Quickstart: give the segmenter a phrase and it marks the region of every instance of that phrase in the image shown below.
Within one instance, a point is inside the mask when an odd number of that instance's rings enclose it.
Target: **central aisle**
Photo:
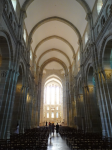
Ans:
[[[51,141],[50,143],[50,138],[51,136],[49,137],[47,150],[70,150],[70,149],[67,145],[65,140],[63,140],[59,134],[58,132],[58,137],[55,132],[53,137],[53,134],[51,134],[52,136]]]

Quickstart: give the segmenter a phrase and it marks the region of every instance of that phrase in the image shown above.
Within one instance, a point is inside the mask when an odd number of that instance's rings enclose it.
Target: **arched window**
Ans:
[[[51,118],[54,118],[54,112],[51,113]]]
[[[49,118],[49,113],[47,113],[47,118]]]
[[[24,36],[24,40],[26,43],[26,30],[24,28],[24,33],[23,38]]]
[[[54,105],[55,103],[55,89],[54,85],[52,85],[51,92],[51,105]]]
[[[43,103],[44,101],[43,106],[44,106],[43,113],[45,113],[46,114],[44,118],[43,118],[45,122],[47,119],[48,123],[50,120],[48,120],[50,119],[48,118],[52,119],[52,120],[55,124],[57,120],[56,119],[57,117],[59,122],[60,122],[62,118],[60,118],[60,111],[63,111],[63,89],[62,84],[60,80],[53,77],[54,78],[48,78],[48,80],[46,80],[44,87],[44,93],[43,97],[44,95]],[[49,113],[49,118],[47,116],[47,113]]]
[[[98,0],[97,3],[97,10],[98,14],[99,14],[101,10],[103,5],[103,1],[102,0]]]
[[[49,82],[51,83],[46,84],[44,91],[44,99],[45,97],[44,102],[48,105],[57,105],[55,104],[59,105],[61,101],[61,97],[63,97],[61,95],[62,91],[61,93],[62,88],[60,84],[59,84],[54,81]]]
[[[58,118],[58,111],[56,114],[56,118]]]
[[[12,2],[13,7],[16,12],[16,8],[17,2],[16,0],[11,0]]]
[[[85,44],[86,44],[88,40],[88,35],[86,31],[85,36]]]
[[[30,60],[32,60],[32,51],[30,49]]]
[[[59,103],[59,87],[56,87],[56,101],[58,105]]]
[[[80,54],[78,50],[78,62],[80,59]]]

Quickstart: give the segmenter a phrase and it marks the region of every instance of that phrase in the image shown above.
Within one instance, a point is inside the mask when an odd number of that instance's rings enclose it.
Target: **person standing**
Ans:
[[[57,122],[56,128],[56,132],[58,135],[59,130],[59,126]]]
[[[19,134],[19,124],[17,123],[16,131],[13,133]]]
[[[47,120],[46,122],[46,128],[47,126]]]
[[[51,135],[51,123],[49,123],[49,132]]]
[[[52,123],[52,131],[54,137],[54,123]]]

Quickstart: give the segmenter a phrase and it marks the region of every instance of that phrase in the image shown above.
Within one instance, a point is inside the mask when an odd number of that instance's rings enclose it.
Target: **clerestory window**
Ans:
[[[17,1],[15,0],[11,0],[12,2],[13,7],[16,12]]]
[[[25,43],[26,41],[26,30],[24,28],[24,34],[23,35]]]
[[[98,14],[99,14],[101,10],[103,5],[103,1],[102,0],[98,0],[97,3],[97,10]]]

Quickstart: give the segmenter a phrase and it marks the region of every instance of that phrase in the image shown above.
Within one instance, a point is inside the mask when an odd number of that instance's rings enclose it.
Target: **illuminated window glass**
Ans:
[[[26,43],[26,30],[24,28],[24,33],[23,38],[24,36],[24,40]]]
[[[13,7],[16,12],[16,7],[17,3],[16,0],[11,0],[12,2]]]
[[[58,107],[56,107],[56,110],[58,110]]]
[[[56,87],[56,101],[58,105],[59,103],[59,87]]]
[[[47,110],[49,110],[49,107],[47,107]]]
[[[51,116],[51,118],[54,118],[54,113],[52,111]]]
[[[97,5],[97,10],[98,14],[99,14],[101,10],[103,5],[103,1],[102,0],[98,0]]]
[[[80,60],[80,54],[78,50],[78,60]]]
[[[52,86],[51,91],[51,104],[54,105],[55,101],[55,88],[56,87]]]
[[[32,61],[32,51],[30,49],[30,58]]]
[[[47,118],[49,118],[49,113],[47,113]]]
[[[88,35],[86,31],[85,36],[85,44],[86,44],[88,40]]]
[[[47,90],[47,104],[50,104],[50,87],[48,85]]]
[[[56,118],[58,118],[58,111],[56,114]]]

